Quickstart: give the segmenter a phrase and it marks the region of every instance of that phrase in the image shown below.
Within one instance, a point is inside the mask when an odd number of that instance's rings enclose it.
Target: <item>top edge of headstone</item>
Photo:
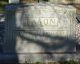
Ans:
[[[53,6],[58,7],[71,9],[75,9],[76,8],[70,5],[59,4],[55,4],[48,2],[44,3],[46,2],[40,2],[38,3],[28,3],[23,5],[22,7],[33,6]]]
[[[24,8],[29,7],[35,7],[37,8],[42,7],[46,7],[44,6],[49,7],[50,7],[62,9],[74,11],[76,14],[76,8],[70,5],[57,4],[55,4],[48,2],[44,3],[46,2],[41,2],[37,3],[28,3],[21,6],[17,8],[17,11],[21,11],[23,7]]]

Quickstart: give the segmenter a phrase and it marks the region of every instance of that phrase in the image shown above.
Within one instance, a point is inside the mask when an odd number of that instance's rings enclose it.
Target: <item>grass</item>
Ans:
[[[4,1],[0,1],[0,13],[4,13],[5,12],[4,8],[6,4],[7,6],[8,2]]]
[[[5,13],[6,11],[5,11],[5,7],[6,5],[15,5],[15,4],[8,4],[8,2],[7,1],[0,1],[0,14]],[[15,12],[15,10],[9,11],[10,12],[12,13]],[[8,12],[8,11],[7,11]]]
[[[62,61],[58,61],[48,62],[43,62],[45,63],[41,62],[29,63],[27,62],[29,61],[25,61],[25,62],[21,64],[80,64],[80,60],[76,61],[72,59],[73,60],[65,61],[67,60]]]
[[[22,63],[25,64],[80,64],[80,63],[76,62],[75,62],[69,61],[71,62],[61,62],[63,63],[55,62],[51,62],[43,63],[39,62],[33,63]]]
[[[4,13],[6,11],[4,9],[0,8],[0,13]]]

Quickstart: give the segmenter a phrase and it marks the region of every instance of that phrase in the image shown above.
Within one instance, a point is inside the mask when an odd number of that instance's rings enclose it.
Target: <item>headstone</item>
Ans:
[[[29,60],[33,62],[38,61],[42,61],[55,60],[53,59],[59,60],[59,59],[64,57],[65,58],[71,57],[71,55],[60,54],[58,55],[54,53],[73,53],[77,51],[75,49],[76,43],[74,39],[74,34],[75,26],[77,23],[75,17],[76,19],[76,9],[74,7],[70,6],[59,5],[46,3],[47,4],[39,3],[38,4],[30,5],[25,7],[19,8],[21,10],[17,12],[16,13],[14,17],[13,15],[9,13],[7,17],[8,17],[7,23],[6,27],[7,33],[6,32],[7,35],[5,39],[6,44],[5,44],[4,48],[5,46],[4,50],[7,50],[4,52],[10,52],[8,53],[16,51],[16,53],[20,53],[18,57],[19,57],[20,62],[24,61],[26,60],[24,59]],[[13,21],[12,19],[13,17]],[[63,56],[67,56],[65,57]],[[15,48],[12,48],[13,47]]]
[[[14,3],[19,3],[21,1],[19,0],[9,0],[9,4]]]

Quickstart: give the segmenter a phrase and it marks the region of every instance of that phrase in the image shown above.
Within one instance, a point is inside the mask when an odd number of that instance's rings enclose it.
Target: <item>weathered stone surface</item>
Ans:
[[[70,37],[71,39],[75,26],[76,22],[75,18],[76,14],[76,12],[75,8],[74,8],[70,6],[57,5],[57,6],[53,4],[44,4],[40,5],[39,4],[32,6],[24,7],[23,11],[21,13],[17,13],[16,15],[17,20],[16,22],[18,29],[16,29],[19,33],[18,37],[17,38],[17,50],[18,52],[42,52],[46,50],[43,48],[46,48],[48,52],[51,51],[66,51],[66,46],[64,50],[64,48],[60,50],[60,48],[59,48],[56,50],[54,46],[55,46],[55,44],[59,45],[61,43],[62,45],[62,41],[58,39],[61,38],[59,37],[63,38],[63,42],[64,41],[68,38]],[[18,49],[20,49],[22,50],[18,50]],[[25,46],[28,45],[27,47]],[[22,46],[21,44],[22,42]],[[64,47],[64,45],[62,46]]]

